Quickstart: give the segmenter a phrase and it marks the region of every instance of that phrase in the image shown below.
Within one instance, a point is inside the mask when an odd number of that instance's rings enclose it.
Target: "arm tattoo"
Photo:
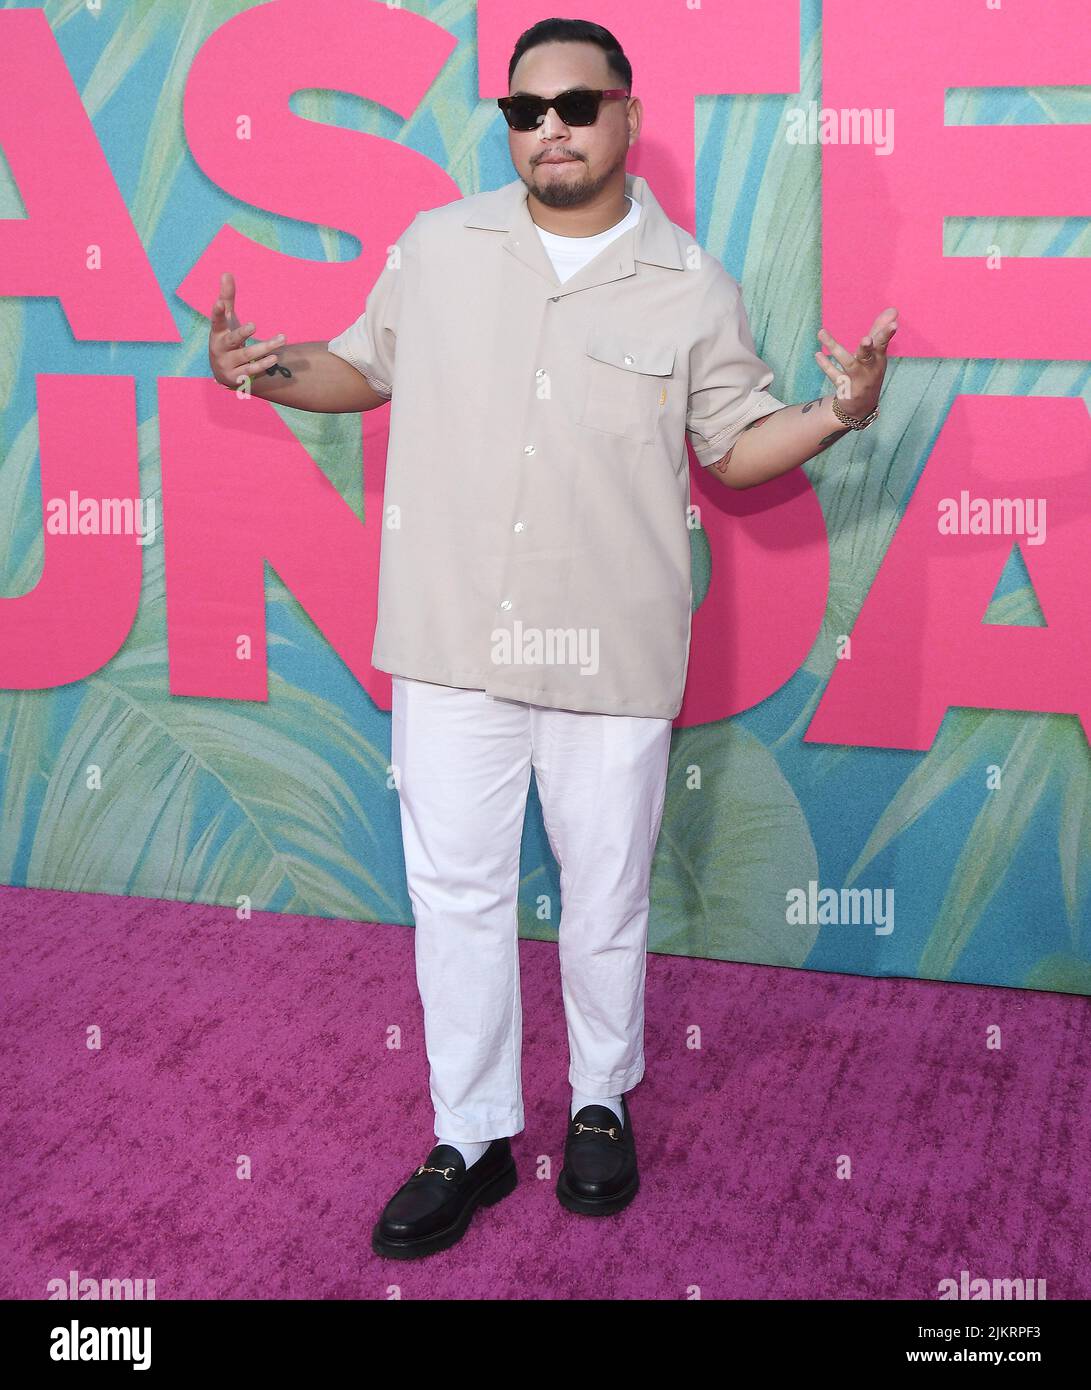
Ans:
[[[815,452],[816,454],[823,451],[847,433],[851,432],[850,427],[843,427],[828,435],[821,440]],[[812,453],[811,457],[816,456]]]
[[[730,460],[734,447],[734,445],[721,459],[710,465],[714,469],[721,474],[726,472],[728,461]],[[767,414],[756,419],[745,425],[740,433],[744,433],[759,426],[769,419],[771,415]],[[774,414],[778,412],[772,412],[769,414]]]
[[[815,406],[820,404],[822,398],[807,402],[802,407],[802,414],[806,414]]]

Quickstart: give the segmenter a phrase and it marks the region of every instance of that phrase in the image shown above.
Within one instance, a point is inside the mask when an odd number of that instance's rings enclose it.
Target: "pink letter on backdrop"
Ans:
[[[42,9],[0,10],[0,148],[7,160],[28,216],[0,220],[0,296],[56,296],[61,303],[74,337],[79,340],[180,342],[180,338],[110,170]]]
[[[993,216],[1051,217],[1091,215],[1091,129],[1086,125],[965,126],[944,124],[946,88],[1086,85],[1091,79],[1091,17],[1087,0],[1051,0],[1046,4],[954,4],[947,0],[875,4],[874,0],[823,0],[823,106],[835,110],[889,110],[893,116],[893,153],[878,155],[870,144],[826,144],[822,161],[823,321],[841,342],[854,346],[882,308],[897,306],[902,320],[891,354],[931,357],[1083,360],[1087,354],[1091,261],[1076,257],[1004,258],[1000,269],[988,267],[985,258],[943,255],[944,217]]]
[[[241,398],[212,381],[159,379],[164,544],[171,694],[255,700],[267,699],[264,563],[268,561],[362,685],[369,671],[375,612],[374,582],[366,583],[365,529],[327,477],[271,407],[257,398]],[[249,640],[249,654],[240,659],[240,638]]]
[[[1091,423],[1082,399],[961,396],[956,399],[854,628],[850,658],[839,660],[806,736],[808,742],[928,750],[950,706],[1077,714],[1091,739],[1091,592],[1087,580],[1087,557],[1091,543]],[[971,499],[1045,499],[1045,542],[1036,545],[1012,534],[943,534],[938,526],[943,499],[960,501],[963,488]],[[1047,626],[998,625],[982,621],[1016,540]]]
[[[456,40],[442,28],[406,10],[355,0],[281,0],[241,12],[213,32],[196,56],[187,81],[184,114],[187,142],[196,162],[214,182],[240,200],[281,215],[356,234],[366,249],[357,260],[332,263],[304,260],[256,243],[228,226],[219,231],[177,290],[181,299],[202,313],[210,313],[225,270],[235,275],[239,322],[254,321],[258,339],[284,332],[289,342],[329,340],[358,318],[390,247],[420,209],[441,205],[458,196],[458,187],[440,167],[410,148],[371,135],[305,119],[290,111],[289,97],[312,87],[356,94],[410,117],[454,48]],[[249,138],[240,138],[240,121],[249,121]]]
[[[141,588],[142,550],[135,533],[96,534],[73,531],[81,516],[80,503],[140,498],[134,379],[127,377],[39,375],[35,375],[39,414],[40,469],[43,504],[44,560],[39,583],[24,596],[0,599],[0,689],[46,689],[86,679],[107,663],[123,645],[137,614]],[[49,532],[44,521],[67,516],[64,532]],[[64,504],[63,513],[46,511],[53,498]]]
[[[368,134],[310,121],[291,112],[289,98],[311,88],[354,93],[410,118],[457,44],[450,32],[401,8],[352,0],[279,0],[238,14],[212,33],[196,58],[187,82],[184,116],[189,147],[204,172],[235,197],[283,216],[345,230],[358,237],[365,249],[356,260],[332,263],[303,260],[271,249],[224,226],[177,289],[181,299],[208,314],[219,292],[221,272],[231,270],[236,282],[236,309],[240,322],[253,321],[258,339],[284,332],[288,342],[328,340],[358,318],[391,246],[420,209],[442,205],[459,196],[458,186],[440,167],[408,147]],[[369,664],[376,612],[380,526],[370,518],[381,516],[389,411],[382,409],[362,416],[366,526],[360,530],[358,565],[345,590],[331,569],[325,588],[336,628],[350,646],[338,648],[379,708],[390,709],[390,676]],[[224,688],[219,677],[229,670],[236,697],[264,698],[265,674],[224,664],[219,632],[208,649],[220,664],[203,676],[195,631],[173,671],[186,693]],[[255,430],[267,428],[259,414],[273,410],[252,400],[253,410],[242,417],[214,412],[238,430],[241,417]],[[345,591],[353,595],[351,632],[345,633],[331,605],[343,604]],[[269,487],[260,466],[246,485]],[[249,139],[239,139],[241,117],[250,119]],[[226,627],[243,620],[238,612]]]
[[[805,474],[799,469],[752,490],[731,491],[698,466],[691,481],[691,499],[699,505],[713,555],[710,587],[693,618],[691,655],[683,706],[675,723],[679,728],[719,720],[757,704],[791,678],[811,648],[821,627],[829,581],[829,554],[824,519],[814,490]]]

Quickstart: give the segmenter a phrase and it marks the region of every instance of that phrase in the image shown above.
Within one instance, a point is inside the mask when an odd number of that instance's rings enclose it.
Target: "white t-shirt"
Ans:
[[[535,224],[561,284],[568,280],[612,241],[638,223],[641,205],[629,196],[630,207],[627,214],[620,222],[600,233],[584,237],[561,236],[550,232]]]

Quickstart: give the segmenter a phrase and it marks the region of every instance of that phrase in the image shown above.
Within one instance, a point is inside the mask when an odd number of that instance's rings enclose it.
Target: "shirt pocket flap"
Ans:
[[[588,355],[598,360],[627,371],[660,376],[672,375],[676,353],[676,345],[642,339],[624,331],[593,327],[588,337],[586,350]]]

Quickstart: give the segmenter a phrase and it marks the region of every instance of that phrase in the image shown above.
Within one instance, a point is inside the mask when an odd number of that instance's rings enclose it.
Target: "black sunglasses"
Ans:
[[[578,88],[568,90],[554,97],[548,98],[524,94],[499,98],[498,104],[510,128],[519,131],[531,131],[541,124],[550,108],[555,109],[562,123],[568,126],[590,126],[597,120],[602,99],[628,98],[629,93],[623,89],[598,90]]]

